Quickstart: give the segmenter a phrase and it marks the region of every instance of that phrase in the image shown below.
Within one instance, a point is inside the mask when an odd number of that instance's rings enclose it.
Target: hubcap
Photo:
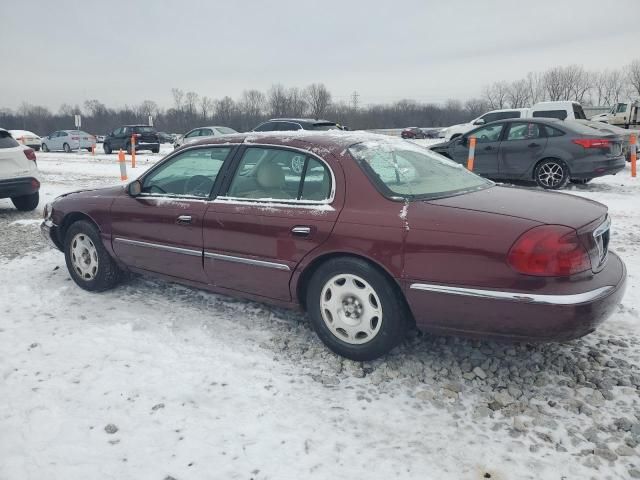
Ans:
[[[540,169],[538,174],[538,178],[541,184],[546,187],[554,187],[558,186],[564,177],[564,173],[563,169],[559,164],[555,163],[545,163]]]
[[[363,344],[369,342],[379,333],[383,318],[382,307],[378,296],[374,289],[361,277],[350,274],[342,274],[335,276],[328,281],[322,289],[320,302],[322,317],[326,325],[334,336],[349,344]]]
[[[90,281],[94,279],[98,271],[98,255],[97,250],[93,242],[87,235],[80,233],[73,238],[70,248],[70,254],[73,267],[79,277],[86,281]]]

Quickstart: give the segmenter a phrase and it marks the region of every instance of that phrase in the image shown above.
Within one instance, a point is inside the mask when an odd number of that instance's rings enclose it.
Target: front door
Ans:
[[[508,129],[500,146],[499,152],[500,168],[500,176],[503,178],[519,178],[531,171],[538,160],[543,159],[543,154],[547,144],[547,138],[542,124],[530,122],[514,122],[509,124]]]
[[[504,124],[491,124],[477,129],[465,134],[459,142],[455,146],[453,150],[454,161],[467,166],[470,139],[472,136],[476,138],[474,165],[473,172],[483,176],[492,177],[498,175],[499,167],[498,154],[501,136]]]
[[[208,282],[203,270],[202,226],[208,200],[222,166],[232,148],[227,147],[195,147],[175,155],[152,170],[142,178],[142,193],[135,197],[123,196],[116,199],[111,209],[112,227],[112,241],[114,252],[126,265],[179,278],[202,283]]]
[[[287,301],[291,299],[289,285],[292,274],[301,259],[326,240],[332,231],[342,205],[343,195],[335,192],[335,178],[327,163],[305,151],[267,146],[244,147],[239,153],[235,172],[222,189],[227,193],[214,199],[205,215],[203,234],[204,239],[205,271],[210,281],[216,286],[263,297]],[[296,172],[292,166],[302,161],[302,168]],[[332,171],[342,178],[337,163]]]

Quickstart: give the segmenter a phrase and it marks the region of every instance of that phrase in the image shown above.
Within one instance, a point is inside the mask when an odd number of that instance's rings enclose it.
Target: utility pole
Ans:
[[[352,104],[353,110],[358,110],[359,99],[359,95],[356,90],[352,94]]]

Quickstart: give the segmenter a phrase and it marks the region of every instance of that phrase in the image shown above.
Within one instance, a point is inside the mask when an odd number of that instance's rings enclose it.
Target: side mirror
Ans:
[[[127,185],[127,192],[131,197],[135,197],[139,195],[142,191],[142,183],[138,180],[136,180]]]
[[[477,125],[484,125],[486,123],[484,119],[481,118],[477,120],[472,124]]]

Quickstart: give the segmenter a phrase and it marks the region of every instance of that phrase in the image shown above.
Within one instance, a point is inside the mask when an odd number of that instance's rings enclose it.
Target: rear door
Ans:
[[[543,124],[531,122],[513,122],[508,124],[503,140],[500,145],[499,154],[499,160],[500,176],[504,178],[518,178],[530,172],[536,162],[542,158],[548,142]]]
[[[342,206],[343,194],[335,190],[335,177],[342,178],[338,163],[329,166],[326,161],[305,151],[275,146],[242,147],[235,162],[235,172],[223,189],[227,194],[214,199],[205,215],[203,234],[204,239],[205,271],[209,281],[219,287],[261,297],[287,301],[291,299],[289,285],[293,271],[302,258],[327,239],[333,228]],[[296,173],[291,169],[292,160],[299,155],[305,159],[302,172]]]
[[[203,259],[202,224],[208,201],[226,159],[232,150],[231,146],[217,147],[191,147],[172,156],[142,178],[142,193],[136,197],[124,195],[114,201],[111,211],[113,249],[117,256],[128,266],[201,283],[208,283],[202,266]]]

